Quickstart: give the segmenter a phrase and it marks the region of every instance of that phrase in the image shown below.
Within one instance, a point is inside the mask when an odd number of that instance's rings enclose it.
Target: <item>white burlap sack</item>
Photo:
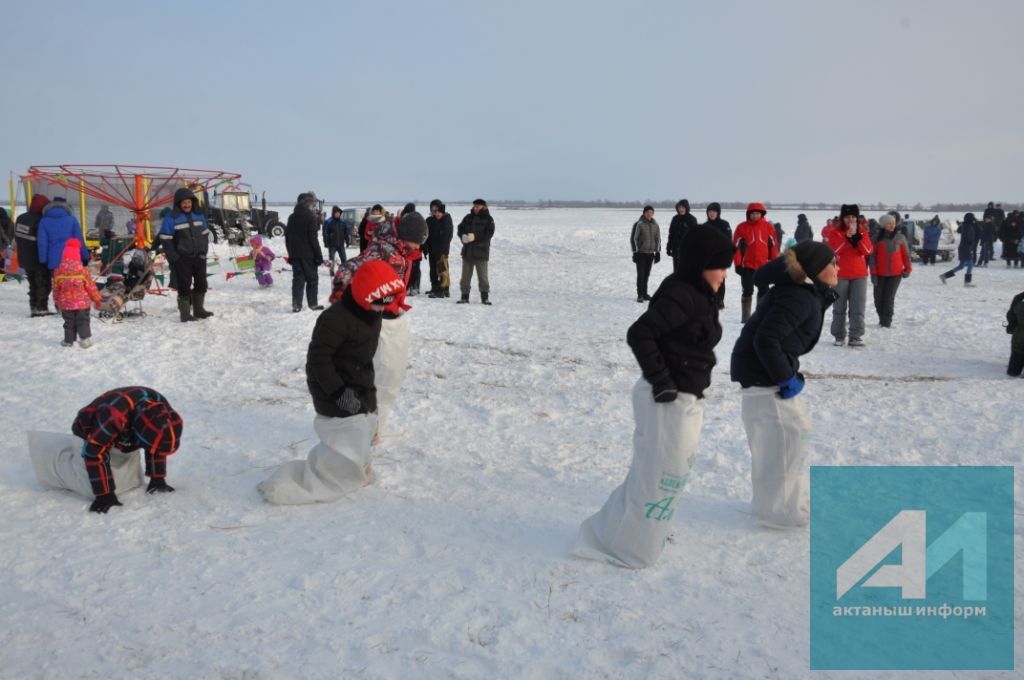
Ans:
[[[30,431],[27,435],[29,453],[33,468],[39,482],[46,488],[69,490],[91,501],[95,497],[81,453],[85,441],[71,434]],[[115,448],[108,453],[116,492],[127,491],[142,485],[143,477],[139,451],[125,453]]]
[[[406,372],[410,333],[408,316],[404,314],[396,319],[384,319],[377,349],[373,359],[378,411],[377,433],[383,433],[392,409],[397,398]]]
[[[742,388],[742,417],[752,458],[752,508],[755,519],[763,525],[775,528],[801,527],[807,525],[809,516],[807,454],[811,423],[802,395],[785,400],[778,397],[778,388],[764,387]]]
[[[672,519],[681,493],[688,479],[696,454],[703,417],[703,401],[690,394],[680,394],[674,402],[658,404],[653,401],[651,385],[641,378],[635,386],[632,394],[635,424],[633,458],[625,482],[614,490],[600,511],[586,520],[582,525],[572,554],[578,557],[603,561],[620,567],[641,568],[652,565],[661,554],[665,542],[672,531]]]
[[[344,418],[331,418],[317,415],[314,421],[314,429],[320,440],[310,451],[306,460],[291,461],[280,466],[270,478],[259,484],[258,489],[267,502],[284,505],[294,505],[336,501],[368,483],[365,467],[370,457],[371,443],[376,423],[376,416],[363,414]]]

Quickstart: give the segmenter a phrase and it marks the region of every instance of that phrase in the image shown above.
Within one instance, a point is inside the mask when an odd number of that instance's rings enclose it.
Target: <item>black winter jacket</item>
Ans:
[[[288,219],[285,232],[287,254],[290,259],[310,260],[318,264],[324,260],[318,236],[320,231],[316,214],[311,210],[297,205]]]
[[[461,253],[462,257],[485,261],[489,260],[490,243],[495,231],[495,223],[488,210],[483,208],[477,215],[471,212],[465,216],[458,227],[457,235],[461,238],[464,234],[474,233],[474,240],[468,244],[464,244]]]
[[[800,369],[799,357],[811,351],[817,343],[822,329],[825,312],[835,299],[834,291],[819,284],[795,283],[786,268],[784,258],[780,257],[761,267],[755,275],[754,282],[757,286],[771,285],[770,290],[758,304],[756,310],[744,326],[732,352],[731,361],[731,380],[745,387],[756,386],[773,387],[790,378]]]
[[[346,417],[335,402],[346,387],[353,387],[362,402],[361,414],[376,411],[377,406],[373,360],[378,344],[381,327],[381,313],[364,310],[356,304],[350,293],[347,289],[341,299],[318,316],[308,349],[306,367],[307,384],[317,414],[329,417]]]
[[[683,239],[690,228],[697,226],[697,219],[688,212],[684,215],[677,213],[674,215],[670,223],[666,245],[666,254],[671,257],[678,257],[680,254],[680,245]]]
[[[446,213],[440,220],[432,215],[426,218],[426,222],[428,230],[428,238],[421,248],[424,253],[436,257],[450,255],[450,245],[454,232],[454,225],[450,214]]]
[[[732,230],[729,222],[719,217],[714,220],[708,219],[702,226],[711,227],[723,235],[731,241],[732,239]]]
[[[28,211],[18,216],[15,225],[15,236],[19,265],[28,273],[47,268],[45,264],[40,264],[37,244],[38,226],[42,216],[41,212]]]

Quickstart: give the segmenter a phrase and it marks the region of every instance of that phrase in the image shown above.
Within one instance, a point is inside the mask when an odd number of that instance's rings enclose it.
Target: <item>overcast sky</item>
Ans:
[[[675,1],[357,2],[106,2],[4,3],[1,49],[5,100],[0,111],[0,169],[24,172],[27,166],[62,163],[121,163],[235,170],[274,200],[290,200],[307,187],[330,199],[368,200],[443,199],[646,199],[904,202],[1024,200],[1024,1],[692,2]]]

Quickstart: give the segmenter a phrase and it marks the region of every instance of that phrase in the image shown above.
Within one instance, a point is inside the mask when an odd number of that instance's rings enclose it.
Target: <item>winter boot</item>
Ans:
[[[964,286],[967,287],[974,287],[974,284],[972,282],[972,274],[966,274],[964,278]]]
[[[955,275],[953,274],[948,273],[944,273],[939,275],[940,280],[943,285],[947,284],[946,283],[946,279],[950,278]]]
[[[443,297],[446,298],[450,298],[450,289],[448,288],[444,288],[443,291]]]
[[[1014,377],[1019,377],[1024,371],[1024,353],[1018,352],[1011,352],[1011,354],[1007,369],[1007,375]]]
[[[481,303],[485,305],[489,305],[493,304],[489,301],[489,293],[481,293]]]
[[[469,294],[462,294],[460,298],[457,302],[457,304],[466,304],[470,302],[469,298]]]
[[[204,309],[204,305],[205,293],[192,293],[192,300],[193,314],[196,319],[205,319],[213,316],[214,313]]]
[[[751,315],[751,310],[752,296],[741,296],[741,323],[746,323]]]
[[[427,293],[427,297],[431,299],[438,299],[444,297],[443,292],[439,289],[432,289]]]
[[[178,308],[180,316],[180,320],[183,322],[194,321],[195,319],[191,312],[191,301],[189,297],[182,296],[177,299]]]

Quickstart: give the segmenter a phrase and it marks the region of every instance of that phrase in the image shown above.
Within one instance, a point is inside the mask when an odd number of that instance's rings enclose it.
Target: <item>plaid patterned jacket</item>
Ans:
[[[109,459],[109,450],[115,448],[128,452],[144,448],[146,464],[145,474],[152,478],[164,478],[166,474],[166,460],[179,446],[183,423],[181,418],[162,394],[151,388],[140,386],[130,386],[113,389],[101,395],[79,411],[72,425],[72,433],[86,441],[82,453],[94,493],[98,496],[115,490]]]

